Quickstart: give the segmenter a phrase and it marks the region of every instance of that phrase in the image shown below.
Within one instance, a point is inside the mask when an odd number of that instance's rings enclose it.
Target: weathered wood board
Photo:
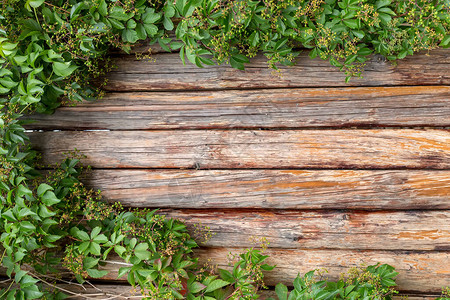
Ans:
[[[415,87],[326,88],[285,89],[263,90],[244,90],[185,92],[109,93],[105,98],[94,102],[83,102],[74,107],[65,107],[58,109],[54,115],[34,115],[29,118],[39,122],[28,125],[28,129],[63,129],[67,130],[84,129],[116,129],[123,130],[160,129],[202,129],[225,128],[285,128],[371,126],[450,126],[450,86],[419,86]]]
[[[45,164],[58,162],[65,156],[62,154],[75,148],[87,155],[86,163],[96,168],[270,168],[316,168],[331,169],[335,168],[376,169],[411,168],[443,169],[450,168],[450,130],[432,130],[390,129],[388,130],[303,130],[261,131],[249,130],[243,131],[225,130],[129,131],[77,132],[35,132],[30,134],[31,140],[35,147],[42,152]]]
[[[225,210],[161,210],[162,214],[185,221],[194,233],[194,224],[200,224],[208,227],[213,236],[203,245],[213,247],[254,247],[259,245],[252,240],[266,238],[270,248],[325,249],[386,250],[427,250],[450,251],[450,211],[401,211],[397,212],[389,211],[373,212],[305,211],[277,210],[278,211],[229,209]]]
[[[208,66],[200,69],[196,66],[188,63],[183,67],[178,53],[159,54],[154,57],[157,61],[149,60],[137,60],[132,56],[119,56],[112,61],[118,68],[109,73],[106,89],[112,91],[136,91],[169,90],[231,89],[270,88],[291,87],[327,87],[350,86],[385,86],[408,85],[450,85],[450,59],[449,50],[441,49],[427,53],[417,54],[398,61],[396,66],[378,54],[367,62],[363,79],[354,78],[349,84],[345,83],[345,74],[328,62],[317,59],[311,60],[306,51],[300,55],[295,66],[291,67],[280,66],[281,76],[274,75],[274,71],[268,68],[266,58],[262,55],[255,57],[243,72],[224,65],[220,66]]]
[[[275,270],[265,273],[265,282],[270,286],[275,286],[279,281],[290,286],[299,272],[303,274],[314,269],[324,268],[328,270],[327,277],[332,280],[338,279],[340,274],[352,267],[359,267],[363,264],[369,265],[380,262],[389,264],[395,267],[399,274],[397,278],[398,289],[403,291],[427,293],[440,293],[442,286],[448,285],[450,278],[450,253],[430,251],[424,252],[398,251],[331,250],[323,249],[307,250],[293,249],[267,249],[266,254],[270,256],[267,262],[277,266]],[[196,251],[201,263],[205,263],[209,259],[220,268],[229,268],[229,253],[236,254],[242,253],[246,249],[240,248],[203,248]],[[111,272],[103,278],[107,280],[116,280],[119,267],[123,266],[113,260],[102,268]]]
[[[387,210],[436,209],[450,209],[450,170],[238,170],[155,170],[115,169],[113,170],[93,170],[86,175],[85,182],[96,190],[100,189],[105,199],[111,202],[119,201],[126,206],[138,207],[211,209],[222,208],[301,209],[342,209]]]

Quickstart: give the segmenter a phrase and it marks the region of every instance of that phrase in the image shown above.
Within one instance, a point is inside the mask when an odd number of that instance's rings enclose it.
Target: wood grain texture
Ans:
[[[448,285],[450,281],[450,252],[422,252],[400,251],[366,251],[344,250],[310,250],[288,249],[267,249],[266,254],[270,256],[267,262],[278,266],[272,272],[266,272],[265,281],[268,286],[275,286],[279,281],[290,286],[299,272],[303,274],[313,269],[324,268],[328,270],[328,278],[334,280],[339,279],[339,274],[347,271],[352,267],[357,267],[364,263],[368,265],[380,262],[394,266],[399,273],[397,280],[399,290],[424,293],[439,293],[442,287]],[[203,248],[196,251],[201,263],[211,259],[210,263],[215,264],[222,268],[229,268],[228,256],[230,252],[234,254],[242,253],[245,249],[239,248]],[[102,268],[111,272],[102,279],[107,280],[115,280],[120,266],[111,261]]]
[[[298,250],[285,250],[276,249],[266,251],[270,257],[267,262],[278,267],[271,272],[267,272],[265,281],[268,285],[273,286],[278,282],[282,282],[290,286],[299,272],[303,274],[310,270],[320,268],[324,268],[328,270],[328,277],[335,280],[338,279],[338,274],[345,272],[352,267],[357,267],[364,263],[368,265],[375,264],[379,262],[386,263],[394,266],[399,273],[397,280],[399,290],[409,291],[434,292],[440,292],[442,287],[448,285],[450,281],[450,254],[445,252],[431,253],[367,251],[329,250],[316,250],[312,251]],[[220,266],[226,268],[228,262],[226,256],[229,252],[236,253],[242,252],[242,249],[224,248],[211,248],[207,249],[202,249],[197,252],[203,262],[209,258]]]
[[[368,61],[363,74],[364,79],[355,78],[348,84],[344,82],[345,74],[329,64],[329,62],[318,59],[311,60],[308,56],[308,52],[304,52],[297,58],[297,64],[293,67],[280,66],[282,76],[276,75],[267,65],[267,60],[262,54],[251,60],[245,71],[236,70],[226,65],[218,66],[207,66],[201,69],[189,63],[183,66],[177,53],[169,54],[159,54],[152,56],[157,61],[137,60],[131,56],[116,57],[113,62],[119,67],[108,74],[108,84],[105,89],[112,91],[137,91],[170,90],[232,89],[261,88],[300,87],[372,86],[419,85],[450,85],[450,50],[446,49],[432,50],[429,54],[423,53],[410,56],[394,65],[378,54]]]
[[[63,153],[76,148],[87,155],[86,163],[96,168],[207,168],[348,168],[365,169],[414,168],[445,169],[450,167],[450,130],[426,130],[390,129],[388,130],[327,130],[243,131],[227,130],[131,131],[69,132],[35,132],[30,134],[32,145],[42,153],[44,163],[56,163],[64,157]]]
[[[248,90],[238,90],[205,92],[163,92],[141,93],[111,93],[101,100],[81,103],[74,107],[61,107],[52,115],[35,115],[28,117],[39,122],[28,125],[27,129],[62,129],[66,130],[101,129],[139,130],[144,129],[202,129],[225,128],[276,128],[374,126],[450,126],[450,86],[420,86],[416,87],[385,87],[302,89]]]
[[[367,171],[351,170],[125,170],[93,170],[87,174],[83,181],[95,190],[100,189],[105,199],[111,202],[120,201],[124,206],[166,208],[231,208],[308,209],[358,209],[371,210],[450,209],[450,171],[434,170],[373,170]]]
[[[228,210],[164,210],[160,212],[171,218],[180,219],[186,223],[194,236],[198,235],[200,241],[203,233],[195,233],[195,225],[200,224],[209,228],[213,235],[204,245],[212,247],[226,247],[231,245],[244,248],[258,246],[257,240],[266,239],[270,248],[327,249],[384,250],[443,250],[450,251],[450,211],[362,212],[316,211],[287,211],[244,210],[230,209]]]

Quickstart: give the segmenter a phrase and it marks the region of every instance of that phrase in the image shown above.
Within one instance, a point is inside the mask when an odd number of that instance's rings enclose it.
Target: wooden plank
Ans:
[[[423,293],[440,293],[442,287],[448,285],[450,281],[450,252],[422,252],[400,251],[375,251],[335,250],[310,250],[288,249],[267,249],[266,254],[270,256],[267,262],[278,266],[272,272],[266,272],[265,279],[266,285],[275,286],[279,281],[290,286],[299,272],[303,274],[313,269],[324,268],[328,270],[327,277],[332,280],[338,279],[340,274],[352,267],[358,267],[364,264],[368,265],[380,262],[389,264],[395,267],[400,274],[397,276],[398,290]],[[201,263],[204,263],[209,260],[209,265],[214,264],[221,268],[229,268],[229,253],[235,254],[242,253],[246,249],[238,248],[203,248],[196,251]],[[106,280],[115,280],[120,266],[112,260],[102,268],[111,272],[102,279]]]
[[[267,59],[262,55],[256,56],[244,71],[235,70],[226,65],[218,66],[207,66],[203,68],[199,68],[189,63],[183,66],[177,53],[161,54],[152,56],[157,61],[149,60],[138,60],[133,56],[116,57],[112,62],[119,67],[108,74],[108,84],[105,88],[111,91],[141,91],[166,90],[236,89],[295,87],[326,87],[349,86],[385,86],[408,85],[450,85],[450,49],[439,49],[425,53],[417,54],[398,61],[397,66],[386,60],[381,56],[376,55],[366,64],[364,75],[364,79],[354,79],[348,84],[344,82],[345,74],[329,64],[329,62],[318,59],[311,60],[308,56],[308,52],[304,52],[298,57],[296,66],[292,67],[280,66],[281,76],[275,74],[267,65]]]
[[[112,202],[120,201],[124,206],[170,208],[231,208],[312,209],[360,209],[369,210],[390,209],[394,210],[407,209],[450,209],[450,171],[404,170],[372,170],[368,171],[354,170],[129,170],[128,170],[91,170],[83,181],[96,190],[100,189],[105,199]]]
[[[328,277],[334,280],[338,279],[339,274],[347,271],[352,267],[357,267],[364,263],[368,265],[380,262],[389,264],[395,267],[400,274],[397,276],[398,289],[406,291],[435,292],[440,292],[442,287],[447,285],[450,281],[450,252],[427,253],[405,252],[389,252],[334,250],[316,250],[312,251],[298,250],[289,250],[271,249],[266,251],[270,257],[267,262],[278,266],[275,270],[266,274],[266,283],[271,286],[275,286],[280,281],[290,286],[299,272],[303,274],[310,270],[318,268],[324,268],[328,270]],[[224,268],[228,266],[227,254],[230,252],[235,253],[241,253],[242,249],[224,248],[212,248],[208,249],[202,249],[197,252],[202,262],[206,262],[209,259]]]
[[[93,282],[94,287],[87,284],[82,285],[72,284],[57,284],[58,287],[66,291],[66,295],[72,293],[70,299],[75,300],[84,300],[88,299],[105,300],[120,300],[143,299],[140,295],[139,291],[135,291],[130,285],[121,283],[105,283]],[[437,294],[433,295],[429,294],[404,294],[402,293],[392,299],[397,300],[433,300],[440,296]],[[262,290],[257,294],[261,296],[258,299],[264,300],[270,297],[277,299],[274,290],[270,289],[271,290]],[[0,283],[0,288],[8,286]]]
[[[277,131],[193,130],[165,131],[161,130],[151,131],[49,132],[35,132],[30,134],[31,140],[35,148],[42,152],[44,164],[60,162],[64,157],[64,153],[75,148],[87,155],[86,163],[96,168],[272,168],[343,168],[368,169],[411,168],[446,169],[450,167],[450,130],[428,130],[390,129],[388,130],[291,130]]]
[[[179,219],[185,222],[191,230],[192,234],[201,240],[204,232],[196,232],[196,225],[200,224],[207,227],[212,235],[211,239],[207,240],[204,245],[212,247],[226,247],[231,245],[244,248],[258,246],[259,241],[263,239],[270,243],[269,247],[274,248],[309,249],[344,249],[367,250],[429,250],[450,251],[450,211],[351,212],[321,211],[286,211],[246,210],[231,209],[227,210],[164,210],[160,212],[171,218]]]
[[[141,93],[111,93],[99,101],[79,103],[76,107],[62,107],[52,115],[38,114],[28,117],[39,122],[27,126],[28,129],[122,129],[134,130],[141,129],[248,128],[290,128],[334,126],[340,127],[357,126],[450,126],[450,86],[419,86],[417,87],[386,87],[303,89],[247,90],[238,90],[207,92],[163,92]]]

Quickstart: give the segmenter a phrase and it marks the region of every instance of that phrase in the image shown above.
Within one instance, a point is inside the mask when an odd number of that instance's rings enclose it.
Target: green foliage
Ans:
[[[156,210],[131,210],[122,208],[118,203],[111,205],[100,201],[100,195],[84,186],[78,179],[82,170],[76,167],[79,161],[78,157],[66,160],[46,176],[17,177],[13,175],[22,165],[16,166],[10,173],[8,180],[2,181],[3,190],[8,190],[8,194],[2,191],[0,211],[0,237],[1,263],[6,269],[6,275],[10,277],[8,287],[0,291],[0,299],[61,299],[64,294],[53,287],[61,278],[61,270],[65,269],[71,272],[65,275],[66,280],[72,276],[81,284],[88,278],[102,278],[110,272],[102,267],[107,263],[119,266],[117,278],[125,277],[130,284],[135,287],[148,299],[244,299],[256,299],[256,292],[262,285],[262,269],[267,270],[273,268],[263,263],[267,256],[262,255],[259,250],[250,250],[240,256],[232,271],[221,270],[216,274],[211,270],[202,267],[192,255],[192,249],[198,245],[189,235],[185,225],[179,221],[155,214]],[[30,179],[30,186],[25,184]]]
[[[442,293],[441,297],[440,297],[435,300],[450,300],[450,286],[446,286],[448,287],[443,287],[442,289]]]
[[[30,149],[21,117],[32,112],[51,113],[63,103],[68,104],[101,96],[101,90],[91,85],[92,81],[111,69],[107,53],[109,48],[120,48],[128,53],[134,43],[146,40],[158,44],[167,51],[178,50],[183,63],[187,60],[199,67],[225,62],[241,70],[257,52],[262,52],[269,58],[269,66],[276,69],[276,64],[292,65],[298,53],[294,49],[304,47],[311,49],[310,56],[325,59],[351,76],[359,75],[370,53],[379,53],[392,60],[400,59],[417,51],[449,46],[450,1],[328,0],[301,1],[285,0],[250,1],[190,0],[165,1],[161,0],[4,0],[0,5],[0,264],[6,268],[7,286],[0,291],[0,299],[63,299],[65,294],[54,288],[61,276],[72,276],[82,283],[88,278],[99,278],[107,275],[106,262],[120,266],[118,277],[124,277],[149,299],[258,299],[257,291],[264,286],[262,272],[274,268],[264,263],[267,257],[261,251],[252,249],[240,255],[231,270],[213,270],[200,266],[191,251],[196,245],[181,222],[168,219],[152,211],[123,209],[119,204],[109,205],[100,201],[100,194],[86,188],[79,180],[79,157],[66,159],[45,176],[38,172],[37,153]],[[392,267],[383,265],[371,267],[348,280],[335,283],[324,281],[311,283],[309,277],[298,278],[294,283],[295,289],[289,293],[285,286],[276,286],[280,299],[306,296],[318,298],[370,295],[390,297],[394,273]],[[168,33],[173,31],[178,39],[170,39]]]
[[[394,280],[398,273],[394,271],[393,267],[385,264],[381,265],[377,264],[365,268],[361,270],[356,268],[350,270],[346,277],[336,282],[321,279],[321,276],[317,280],[316,271],[311,271],[302,276],[299,274],[293,283],[294,289],[289,292],[287,287],[280,283],[276,287],[276,293],[279,300],[306,300],[351,299],[382,299],[391,300],[392,296],[398,293],[393,287],[397,285]]]

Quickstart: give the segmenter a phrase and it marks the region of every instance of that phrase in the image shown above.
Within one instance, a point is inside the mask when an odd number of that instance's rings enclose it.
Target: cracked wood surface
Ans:
[[[348,209],[381,210],[438,209],[450,209],[450,171],[446,170],[159,170],[141,170],[116,169],[112,170],[92,170],[83,181],[96,190],[100,189],[105,199],[111,202],[119,201],[126,206],[137,207],[151,207],[207,209],[224,208],[297,209]]]
[[[201,128],[205,129],[224,128],[284,128],[371,126],[450,126],[450,86],[419,86],[417,87],[378,87],[356,88],[322,88],[259,90],[241,90],[190,92],[108,93],[102,100],[81,103],[74,107],[64,107],[57,109],[54,115],[34,115],[29,118],[39,122],[27,125],[28,129],[62,129],[66,130],[97,129],[139,130],[146,129],[188,129]]]
[[[113,63],[118,67],[107,75],[108,83],[106,89],[110,91],[127,91],[180,90],[269,88],[361,86],[429,85],[450,85],[450,55],[448,49],[438,49],[425,53],[419,53],[398,61],[396,66],[379,55],[373,56],[371,60],[366,63],[363,79],[353,78],[349,84],[345,83],[345,74],[328,62],[318,59],[310,60],[307,51],[302,52],[297,59],[297,65],[290,67],[280,66],[281,76],[274,75],[274,71],[267,66],[267,59],[262,55],[253,58],[245,71],[240,71],[225,65],[219,66],[207,66],[200,68],[188,63],[183,67],[178,53],[158,54],[154,56],[155,61],[151,60],[138,60],[133,56],[122,56],[114,58]]]
[[[385,129],[387,130],[279,130],[275,131],[253,130],[183,130],[127,131],[73,132],[68,131],[54,132],[34,132],[30,134],[32,145],[42,153],[44,164],[55,163],[64,158],[64,153],[75,148],[87,155],[86,163],[96,168],[243,168],[310,168],[337,169],[342,168],[371,169],[413,168],[442,169],[450,168],[450,130]]]
[[[299,211],[283,210],[279,211],[230,209],[226,210],[161,210],[162,214],[185,221],[194,237],[196,233],[194,225],[199,224],[207,226],[213,235],[204,245],[211,247],[227,247],[231,245],[244,248],[250,248],[255,246],[253,239],[267,239],[270,248],[315,249],[395,250],[427,250],[450,251],[450,211],[405,211],[395,212],[389,211],[373,212],[307,211]],[[197,233],[200,241],[202,233]]]

